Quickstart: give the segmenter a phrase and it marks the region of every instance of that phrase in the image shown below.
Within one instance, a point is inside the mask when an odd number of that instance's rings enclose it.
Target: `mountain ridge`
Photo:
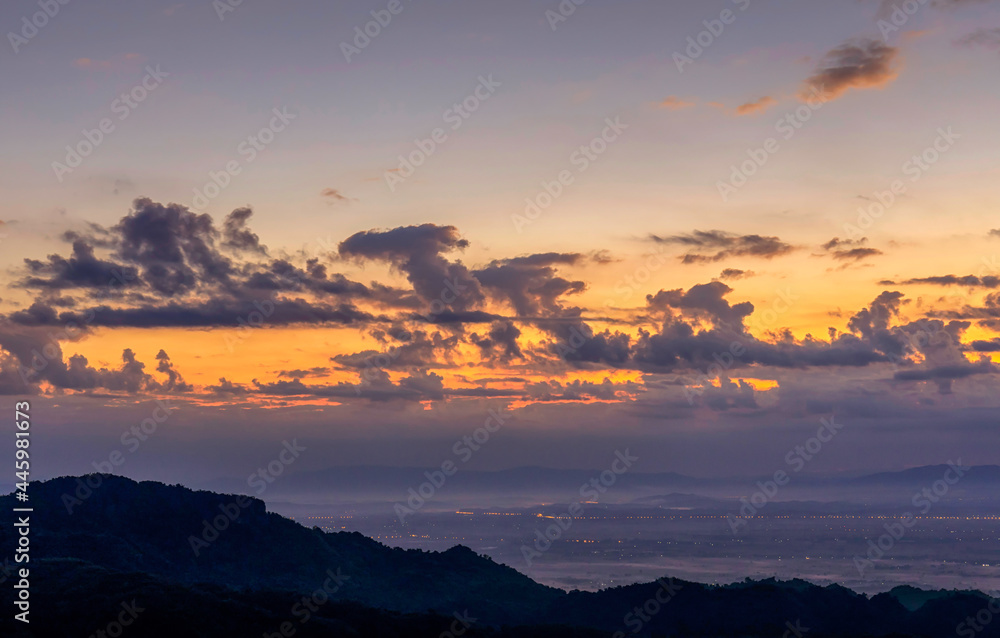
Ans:
[[[429,627],[454,613],[468,613],[477,618],[477,626],[502,635],[529,635],[543,626],[583,628],[575,635],[588,635],[590,630],[638,635],[685,633],[724,636],[770,636],[783,634],[787,623],[803,622],[813,637],[843,635],[953,635],[958,622],[982,609],[987,598],[982,592],[903,590],[869,597],[837,585],[822,587],[804,581],[750,580],[724,585],[707,585],[668,578],[592,592],[564,591],[543,585],[460,544],[440,553],[389,548],[356,532],[323,532],[267,511],[261,500],[108,475],[80,477],[62,477],[29,485],[32,503],[54,503],[52,507],[37,515],[32,532],[49,596],[66,588],[78,593],[98,584],[119,595],[127,582],[150,594],[161,611],[167,603],[156,599],[167,591],[190,599],[197,609],[208,609],[215,598],[237,608],[270,609],[268,600],[316,591],[324,582],[339,582],[336,591],[328,594],[333,609],[362,609],[360,623],[402,622],[397,615],[412,616]],[[12,543],[13,495],[0,496],[0,542]],[[980,633],[985,638],[1000,635],[999,622]],[[75,490],[88,482],[101,484],[89,493]],[[336,635],[338,618],[329,618],[330,635]],[[272,610],[261,616],[261,623],[272,622]],[[502,634],[518,625],[527,633]],[[66,613],[86,614],[73,605]],[[59,565],[60,576],[45,572]],[[60,506],[67,494],[72,507]],[[102,597],[90,606],[108,605]]]

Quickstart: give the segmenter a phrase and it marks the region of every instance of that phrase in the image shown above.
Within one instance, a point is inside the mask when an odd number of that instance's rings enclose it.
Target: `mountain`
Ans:
[[[30,485],[31,502],[38,508],[31,525],[34,636],[88,635],[125,613],[125,606],[141,607],[132,636],[276,635],[283,623],[298,636],[439,636],[443,634],[497,637],[631,635],[789,636],[806,627],[810,636],[954,636],[959,624],[986,608],[988,597],[977,592],[924,592],[909,587],[869,598],[836,585],[821,587],[802,581],[751,581],[721,587],[670,579],[594,592],[566,592],[541,585],[514,570],[461,546],[442,552],[393,549],[353,532],[326,533],[266,511],[263,501],[105,475],[55,479]],[[14,497],[0,497],[0,542],[6,549],[15,545]],[[0,617],[0,636],[16,635],[12,613]],[[983,638],[1000,637],[1000,622],[976,633]],[[12,588],[0,588],[0,604],[10,611]]]
[[[406,498],[406,486],[415,487],[427,480],[425,472],[434,472],[436,468],[361,466],[289,473],[268,488],[268,498],[295,497],[400,501]],[[526,499],[542,494],[546,495],[545,501],[576,494],[580,487],[596,475],[593,470],[560,469],[533,467],[520,467],[496,471],[462,471],[449,478],[446,498],[464,498],[470,495],[524,495]],[[638,497],[677,492],[719,498],[731,498],[755,491],[757,481],[768,482],[773,476],[708,478],[697,478],[671,472],[649,473],[631,471],[618,477],[615,490]],[[793,481],[782,491],[866,489],[876,487],[915,489],[930,486],[945,475],[948,465],[934,465],[874,474],[821,476],[809,474],[793,474]],[[973,466],[959,481],[958,488],[1000,486],[1000,466]],[[210,481],[202,486],[213,491],[244,493],[248,491],[247,479],[228,477]]]

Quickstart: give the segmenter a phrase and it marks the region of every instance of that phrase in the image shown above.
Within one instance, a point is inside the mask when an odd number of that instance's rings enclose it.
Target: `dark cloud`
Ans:
[[[156,356],[158,362],[157,371],[166,375],[167,379],[162,385],[163,390],[169,392],[189,392],[193,390],[193,386],[186,383],[180,373],[176,371],[168,355],[162,348]]]
[[[727,268],[722,271],[719,276],[719,280],[736,280],[748,278],[755,276],[755,272],[731,268]]]
[[[867,308],[856,314],[849,323],[853,334],[841,334],[826,342],[809,337],[798,342],[788,334],[773,342],[760,340],[746,332],[744,320],[753,310],[747,302],[731,305],[723,298],[731,292],[729,287],[715,281],[715,285],[696,286],[686,293],[676,291],[662,292],[649,297],[650,308],[674,308],[685,312],[668,314],[658,334],[642,331],[632,351],[634,366],[657,371],[684,371],[704,373],[714,367],[721,369],[758,365],[791,368],[830,366],[858,367],[902,358],[905,350],[904,339],[890,328],[890,320],[898,316],[898,309],[902,302],[902,293],[884,293]],[[712,324],[710,328],[699,330],[692,321],[706,319]]]
[[[979,307],[967,305],[958,310],[929,311],[927,316],[957,319],[969,319],[976,320],[983,326],[995,329],[1000,329],[1000,292],[987,294]]]
[[[718,230],[708,231],[695,231],[689,235],[661,236],[651,235],[650,239],[656,243],[681,245],[693,251],[681,257],[683,263],[715,262],[734,257],[756,257],[769,259],[792,252],[795,248],[776,237],[753,235],[739,235]]]
[[[285,377],[295,379],[302,379],[312,377],[320,377],[325,376],[330,373],[331,369],[323,366],[319,366],[304,370],[303,369],[284,371],[280,371],[278,374],[279,377]]]
[[[896,64],[899,52],[897,48],[889,46],[879,40],[869,39],[860,39],[846,42],[828,52],[814,74],[805,80],[799,96],[805,100],[818,99],[829,100],[836,99],[851,89],[881,88],[895,80],[898,75]]]
[[[249,230],[248,221],[253,214],[251,208],[241,208],[233,211],[226,217],[223,223],[223,245],[235,249],[256,252],[263,254],[267,253],[266,247],[261,244],[258,235]]]
[[[877,256],[885,254],[880,250],[866,246],[868,240],[866,237],[856,240],[846,239],[842,240],[837,237],[835,237],[821,246],[825,250],[827,255],[838,261],[847,262],[849,264],[859,262],[871,257]]]
[[[985,360],[974,364],[970,363],[965,363],[922,369],[895,372],[894,379],[898,381],[933,381],[937,383],[942,394],[949,394],[952,390],[952,381],[980,374],[993,374],[1000,371],[997,367],[990,362]]]
[[[590,364],[599,364],[617,368],[627,366],[632,356],[631,347],[632,338],[628,334],[606,330],[602,332],[596,332],[588,325],[581,321],[562,321],[547,323],[542,322],[538,324],[555,338],[548,351],[573,366],[586,366]]]
[[[617,401],[630,399],[643,393],[645,389],[642,385],[633,382],[615,383],[606,378],[600,383],[596,383],[578,380],[566,383],[551,380],[528,384],[524,387],[524,393],[534,402],[554,402],[595,400],[604,401]]]
[[[31,312],[16,312],[9,317],[12,322],[25,326],[42,325],[54,326],[72,323],[78,326],[151,328],[156,327],[227,327],[238,328],[249,325],[247,329],[259,327],[325,323],[346,325],[388,320],[388,317],[371,315],[348,303],[334,304],[312,303],[302,299],[273,299],[263,298],[259,300],[212,300],[195,303],[181,303],[173,302],[124,308],[97,306],[78,312],[64,312],[55,314],[46,306],[32,307]]]
[[[480,350],[483,357],[488,358],[495,357],[501,361],[505,362],[515,359],[523,359],[524,355],[517,341],[522,332],[510,321],[498,321],[493,324],[487,334],[481,337],[477,334],[470,335],[470,339]]]
[[[559,299],[566,295],[579,294],[586,290],[585,282],[568,280],[558,276],[555,266],[576,264],[583,259],[583,255],[575,254],[547,253],[496,261],[472,273],[483,287],[511,304],[519,316],[526,317],[559,315],[563,310]]]
[[[167,354],[161,349],[157,356],[157,370],[166,376],[166,380],[160,381],[147,372],[145,364],[139,360],[131,349],[123,349],[119,368],[92,367],[86,357],[78,354],[65,358],[61,344],[47,331],[3,324],[0,328],[0,345],[7,354],[0,359],[0,386],[5,392],[35,394],[39,392],[43,383],[47,383],[57,392],[66,390],[89,391],[101,390],[131,394],[165,392],[187,392],[192,389],[174,368]]]
[[[479,283],[460,262],[452,262],[441,255],[468,247],[468,241],[460,238],[458,231],[454,226],[438,226],[431,223],[418,226],[399,227],[388,231],[366,231],[358,233],[339,243],[340,257],[383,261],[391,264],[405,274],[419,297],[429,304],[457,310],[473,308],[484,300]]]
[[[868,308],[863,309],[850,318],[847,325],[849,330],[858,334],[875,349],[890,356],[900,356],[904,353],[905,347],[903,342],[897,334],[889,328],[891,322],[898,317],[903,303],[904,294],[897,291],[884,291],[876,298]]]
[[[846,261],[860,261],[867,258],[884,254],[881,250],[870,248],[854,248],[852,249],[836,251],[832,252],[832,257],[837,260]]]
[[[49,255],[46,262],[25,258],[25,264],[28,276],[21,280],[20,285],[32,289],[47,289],[58,290],[84,288],[99,289],[120,285],[127,287],[139,284],[133,267],[121,263],[100,259],[95,256],[94,246],[82,238],[74,237],[72,243],[73,254],[68,259],[58,255]]]
[[[722,282],[710,282],[712,283],[695,285],[687,291],[680,289],[659,292],[654,295],[647,295],[647,304],[651,310],[661,312],[671,309],[682,310],[685,316],[708,319],[714,326],[725,325],[739,327],[739,332],[743,331],[745,319],[753,313],[754,307],[750,302],[742,302],[733,306],[724,298],[734,290]]]
[[[178,204],[163,205],[144,198],[135,200],[132,212],[120,221],[114,230],[121,236],[117,251],[120,258],[141,268],[143,280],[156,292],[169,297],[194,289],[201,282],[226,284],[233,271],[232,262],[216,250],[215,243],[219,236],[209,215],[192,213],[186,208]]]
[[[759,408],[756,398],[756,391],[752,385],[741,379],[733,381],[724,376],[719,377],[720,387],[717,388],[713,385],[706,385],[699,396],[702,403],[711,409],[717,411],[727,411],[735,409],[755,410]]]
[[[444,335],[439,332],[430,333],[418,330],[406,335],[406,339],[385,351],[369,350],[351,354],[340,354],[333,356],[331,360],[346,369],[363,370],[371,368],[404,370],[403,369],[425,368],[434,365],[448,365],[453,354],[460,343],[461,337],[457,335]]]
[[[416,370],[396,383],[392,382],[386,372],[374,367],[359,373],[360,380],[358,384],[343,383],[323,385],[307,385],[298,380],[264,383],[254,379],[254,392],[261,395],[288,397],[317,397],[337,400],[361,398],[368,401],[381,402],[398,400],[411,401],[440,400],[449,397],[481,398],[504,397],[516,397],[520,395],[520,391],[493,390],[486,388],[464,389],[451,389],[443,387],[443,377],[426,370]]]
[[[219,385],[207,386],[206,390],[214,394],[222,395],[232,397],[241,397],[249,394],[249,390],[245,385],[234,383],[223,377],[219,379]]]
[[[267,316],[267,324],[316,323],[355,323],[377,319],[370,313],[357,309],[358,301],[409,311],[425,308],[427,303],[413,292],[373,282],[370,287],[333,272],[317,257],[295,262],[290,259],[267,259],[267,249],[248,225],[253,214],[250,208],[238,208],[225,217],[221,231],[215,228],[210,216],[196,214],[177,204],[162,205],[140,197],[122,220],[108,229],[90,223],[84,230],[68,231],[62,237],[73,245],[71,256],[50,255],[46,261],[27,259],[19,286],[42,291],[29,308],[11,313],[10,320],[25,327],[73,321],[82,326],[185,327],[233,326],[260,305],[274,305],[274,316]],[[76,297],[59,297],[57,291],[72,290],[81,294]],[[75,308],[76,313],[58,312],[62,308]],[[454,271],[465,272],[462,266],[449,266]]]
[[[994,276],[987,276],[979,277],[971,275],[965,276],[946,275],[944,276],[934,276],[919,278],[913,278],[897,282],[888,282],[884,285],[917,285],[921,284],[943,286],[952,286],[979,287],[991,289],[1000,287],[1000,277]]]
[[[1000,338],[994,338],[990,340],[976,340],[970,343],[972,350],[979,352],[1000,352]]]

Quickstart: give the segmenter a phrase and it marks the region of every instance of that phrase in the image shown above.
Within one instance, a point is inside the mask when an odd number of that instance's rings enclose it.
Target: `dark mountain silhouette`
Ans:
[[[283,622],[298,636],[503,636],[591,636],[606,635],[790,636],[805,627],[811,636],[954,636],[959,624],[986,608],[989,598],[978,592],[928,592],[904,587],[870,598],[838,586],[821,587],[802,581],[749,581],[721,587],[671,580],[592,592],[565,592],[538,584],[516,571],[461,546],[440,553],[388,548],[355,532],[326,533],[268,512],[259,500],[103,475],[36,482],[28,488],[37,510],[32,519],[33,636],[88,635],[108,625],[132,601],[142,609],[128,635],[245,636],[277,635]],[[0,497],[0,541],[6,549],[14,546],[13,496]],[[0,635],[17,635],[12,612],[0,616]],[[984,638],[1000,636],[999,621],[975,633]],[[0,597],[6,610],[12,610],[9,575]],[[304,596],[314,604],[302,623]],[[467,627],[459,621],[467,615],[477,620]],[[79,489],[89,480],[97,489]]]

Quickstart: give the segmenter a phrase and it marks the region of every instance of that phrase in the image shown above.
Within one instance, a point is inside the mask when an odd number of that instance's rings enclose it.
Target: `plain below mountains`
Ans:
[[[354,532],[327,533],[267,511],[261,500],[105,475],[91,475],[31,483],[31,562],[32,636],[88,636],[127,620],[121,635],[144,636],[520,636],[795,636],[796,632],[810,636],[1000,636],[1000,622],[981,622],[996,606],[982,592],[928,592],[904,587],[871,598],[835,585],[821,587],[802,581],[749,581],[721,587],[669,579],[594,592],[567,592],[539,584],[516,571],[460,545],[442,553],[390,548]],[[7,612],[0,617],[0,636],[15,636],[25,629],[13,620],[13,561],[0,568],[0,597]],[[0,543],[10,557],[16,542],[14,497],[0,497]],[[79,489],[89,481],[96,489]]]

